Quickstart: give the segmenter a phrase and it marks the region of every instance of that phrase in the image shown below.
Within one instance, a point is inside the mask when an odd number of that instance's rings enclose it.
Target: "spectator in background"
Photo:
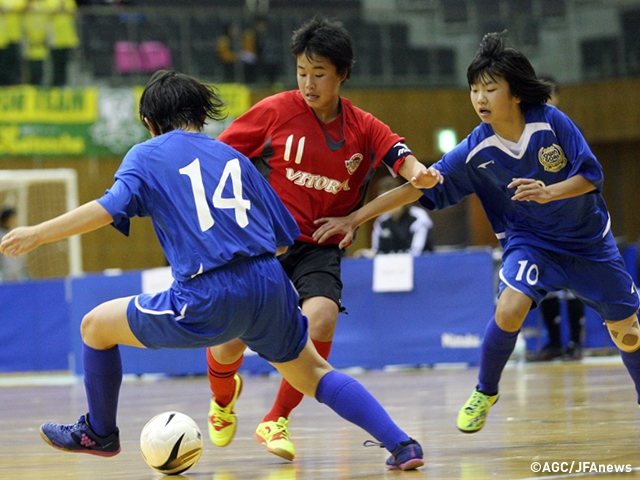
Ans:
[[[395,253],[411,253],[414,257],[433,250],[432,236],[430,234],[433,223],[426,210],[414,204],[406,204],[378,217],[373,224],[372,239],[372,247],[370,251],[359,251],[363,255],[382,253],[380,254]],[[377,197],[401,185],[404,181],[399,177],[388,175],[381,178],[376,185]]]
[[[25,0],[0,0],[0,15],[4,16],[5,24],[0,27],[5,32],[0,32],[0,43],[2,43],[1,36],[6,35],[6,45],[2,57],[3,57],[0,67],[0,85],[6,86],[11,85],[17,85],[22,83],[22,62],[21,53],[22,31],[22,19],[27,1]]]
[[[226,33],[218,38],[216,48],[219,59],[223,66],[224,82],[242,81],[245,83],[252,83],[256,81],[257,52],[256,33],[253,28],[248,28],[241,31],[236,23],[230,23],[226,29]],[[241,63],[243,79],[236,78],[236,62]]]
[[[581,360],[583,355],[582,346],[584,338],[584,323],[585,319],[583,303],[567,290],[552,292],[542,301],[539,307],[548,336],[547,342],[542,349],[527,356],[527,360],[531,362],[549,361],[558,358],[562,358],[566,360]],[[546,103],[557,107],[560,100],[560,88],[555,78],[547,75],[540,75],[539,78],[549,83],[552,87],[551,97]],[[562,313],[561,306],[562,301],[566,303],[568,317],[570,336],[566,349],[563,350],[561,330]]]
[[[63,86],[67,85],[67,69],[71,52],[80,45],[76,25],[76,21],[77,5],[75,0],[46,0],[47,4],[47,10],[50,15],[50,22],[49,43],[51,55],[53,75],[52,76],[52,86]]]
[[[275,37],[280,33],[269,30],[269,24],[266,18],[258,18],[254,24],[254,28],[257,56],[256,70],[257,70],[256,76],[273,86],[277,81],[282,69],[282,58],[283,54],[280,42]]]
[[[47,43],[47,24],[48,20],[46,0],[28,0],[24,18],[25,46],[24,55],[27,61],[28,68],[27,83],[33,85],[39,86],[43,85],[44,73],[44,64],[49,54]]]
[[[7,32],[6,15],[3,8],[0,8],[0,85],[4,85],[4,76],[3,72],[5,68],[5,64],[6,50],[9,44]]]
[[[233,24],[229,24],[225,30],[226,33],[217,38],[216,47],[216,52],[223,69],[223,82],[232,82],[234,78],[235,74],[234,75],[236,57],[233,46],[233,38],[235,31]]]
[[[12,257],[0,256],[0,283],[4,282],[24,280],[30,277],[29,276],[24,257]],[[5,207],[0,212],[0,240],[11,230],[17,226],[17,213],[15,209],[11,207]]]
[[[562,358],[566,360],[581,360],[583,355],[582,347],[584,324],[584,304],[568,291],[562,290],[548,295],[541,303],[539,307],[548,336],[547,342],[543,348],[537,352],[527,355],[527,361],[535,362],[549,361],[558,358]],[[570,330],[570,338],[565,350],[563,349],[561,331],[562,314],[561,305],[562,301],[566,303]]]

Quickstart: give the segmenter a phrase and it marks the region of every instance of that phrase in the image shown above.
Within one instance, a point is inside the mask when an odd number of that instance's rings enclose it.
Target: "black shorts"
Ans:
[[[343,285],[340,278],[341,270],[341,249],[336,245],[318,245],[296,241],[285,254],[278,257],[287,275],[294,285],[300,297],[301,301],[307,298],[320,296],[329,298],[335,302],[342,312],[341,295]]]

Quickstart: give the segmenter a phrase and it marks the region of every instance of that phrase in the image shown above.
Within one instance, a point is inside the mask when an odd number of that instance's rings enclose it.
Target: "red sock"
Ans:
[[[232,399],[235,391],[235,383],[234,376],[239,369],[243,361],[244,356],[242,356],[235,362],[231,364],[222,364],[216,361],[211,354],[210,349],[207,347],[208,376],[211,390],[216,402],[222,407],[227,406]]]
[[[289,418],[290,413],[303,399],[304,395],[292,387],[287,381],[283,379],[274,404],[270,412],[265,415],[262,422],[273,421],[277,421],[280,417]],[[331,350],[332,342],[320,342],[312,339],[313,344],[320,355],[325,359],[327,359]]]

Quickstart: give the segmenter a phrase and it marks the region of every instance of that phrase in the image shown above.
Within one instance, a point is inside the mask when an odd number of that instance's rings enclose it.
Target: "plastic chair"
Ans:
[[[161,69],[171,68],[172,64],[171,52],[167,46],[161,42],[155,41],[148,41],[140,44],[138,52],[139,51],[141,67],[141,71],[147,73],[151,73]]]
[[[135,43],[126,41],[117,41],[114,48],[115,54],[116,71],[121,74],[137,73],[141,72],[141,60],[139,51],[137,46]]]

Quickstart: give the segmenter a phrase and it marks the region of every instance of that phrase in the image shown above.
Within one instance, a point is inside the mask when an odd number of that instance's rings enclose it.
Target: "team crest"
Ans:
[[[538,155],[539,161],[544,168],[545,171],[557,172],[566,166],[567,160],[563,151],[559,145],[554,144],[548,147],[544,147],[539,150]]]
[[[363,159],[363,155],[359,153],[355,153],[349,160],[344,161],[349,174],[352,175],[357,169],[361,163]]]

